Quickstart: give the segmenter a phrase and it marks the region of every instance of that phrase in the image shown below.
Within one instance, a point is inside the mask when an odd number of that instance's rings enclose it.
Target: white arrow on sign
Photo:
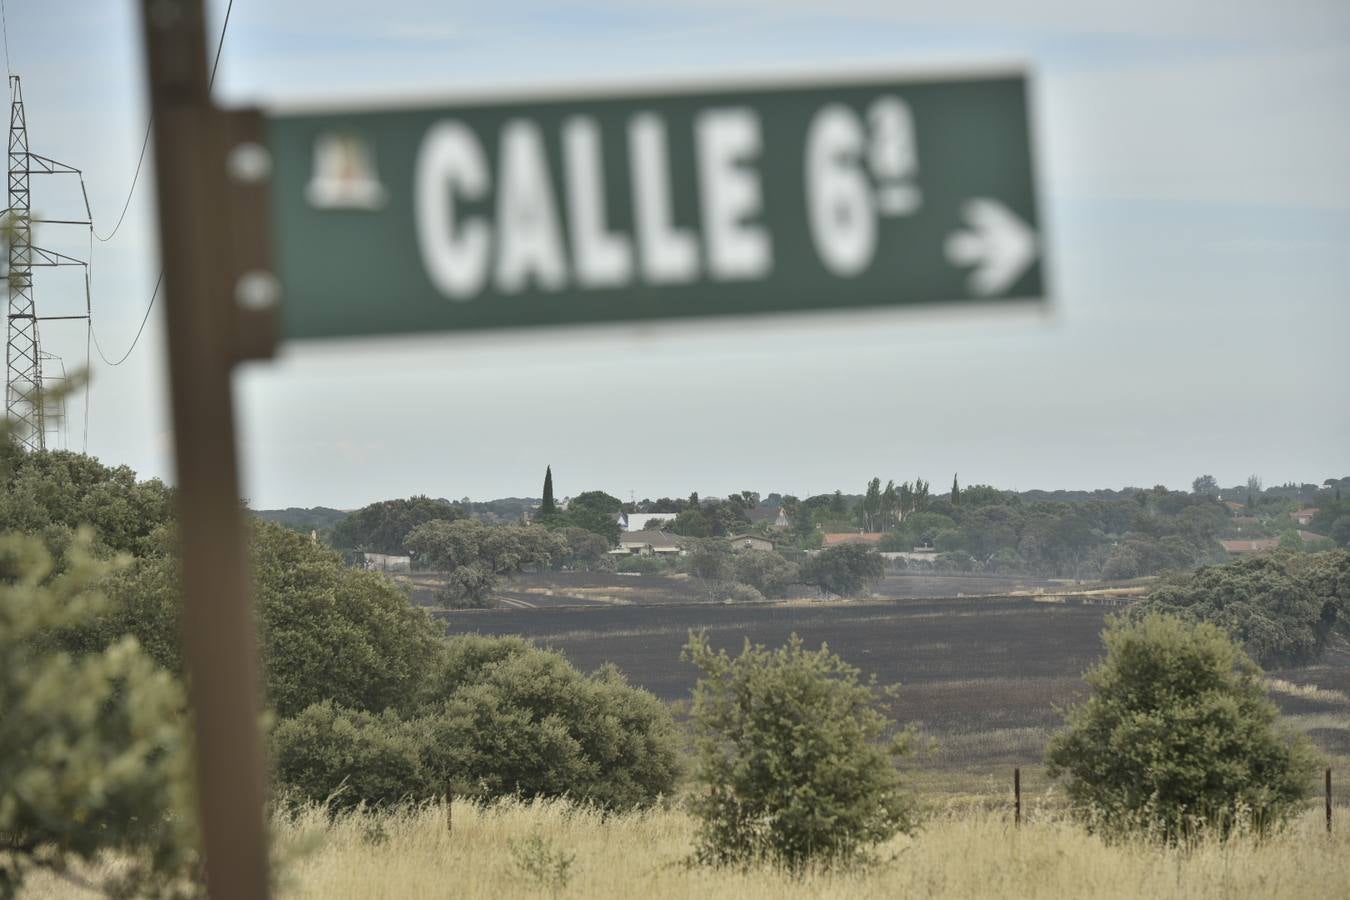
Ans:
[[[946,239],[945,250],[948,261],[955,266],[975,266],[969,278],[969,286],[974,293],[983,296],[998,295],[1010,288],[1038,255],[1037,236],[1021,218],[997,201],[986,198],[977,198],[967,202],[963,208],[964,219],[970,229],[955,232]]]

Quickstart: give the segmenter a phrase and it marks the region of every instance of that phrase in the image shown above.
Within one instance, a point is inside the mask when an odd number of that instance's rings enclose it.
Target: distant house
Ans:
[[[1327,536],[1300,529],[1296,532],[1304,543],[1309,543],[1330,542],[1332,539]]]
[[[1233,515],[1241,515],[1245,514],[1246,506],[1244,504],[1233,501],[1223,501],[1224,506],[1228,508]]]
[[[1267,539],[1241,540],[1220,540],[1221,544],[1227,553],[1234,556],[1246,555],[1274,550],[1279,546],[1279,539],[1275,538]]]
[[[913,547],[911,551],[882,551],[879,555],[888,560],[903,560],[910,562],[933,563],[936,559],[937,553],[936,549],[930,546]]]
[[[738,534],[727,538],[734,550],[750,549],[772,551],[776,545],[774,541],[763,536],[750,534]]]
[[[879,545],[884,533],[878,532],[859,532],[827,533],[823,535],[823,547],[828,548],[848,544],[856,544]]]
[[[620,536],[619,547],[609,552],[613,555],[630,555],[643,556],[660,555],[679,556],[685,552],[685,538],[662,531],[649,530],[622,533]]]
[[[635,532],[645,530],[647,525],[654,520],[660,523],[659,528],[663,528],[674,520],[678,514],[674,512],[650,512],[648,513],[619,513],[616,518],[621,529],[626,532]]]
[[[410,556],[365,552],[363,564],[364,568],[369,571],[375,571],[399,573],[409,573],[411,569],[411,561]]]
[[[1289,514],[1291,518],[1300,526],[1307,526],[1311,523],[1319,511],[1318,508],[1303,508]]]

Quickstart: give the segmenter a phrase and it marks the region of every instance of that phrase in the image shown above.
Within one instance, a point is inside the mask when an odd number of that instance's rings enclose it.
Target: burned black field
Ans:
[[[895,718],[938,740],[941,763],[956,766],[1007,761],[1026,763],[1036,761],[1049,731],[1059,722],[1054,707],[1075,701],[1087,691],[1080,675],[1101,655],[1100,635],[1106,608],[1041,602],[1028,598],[963,598],[939,600],[898,600],[861,603],[730,606],[708,604],[468,611],[445,614],[448,633],[518,634],[560,651],[584,671],[613,662],[634,682],[668,701],[688,700],[698,673],[679,657],[691,631],[706,629],[714,646],[737,651],[745,640],[777,647],[796,632],[812,648],[823,643],[881,683],[902,685],[891,711]]]
[[[1113,608],[1021,596],[900,599],[845,603],[792,602],[735,606],[703,603],[502,609],[440,613],[448,633],[517,634],[558,650],[584,671],[612,662],[634,683],[671,702],[687,700],[699,673],[679,657],[691,631],[706,630],[714,646],[737,651],[745,640],[778,647],[796,632],[812,649],[823,643],[881,683],[902,686],[889,711],[900,724],[912,726],[930,749],[912,762],[917,767],[962,775],[933,788],[970,789],[973,777],[991,777],[1014,765],[1035,767],[1043,757],[1045,742],[1062,721],[1057,710],[1086,696],[1088,689],[1080,676],[1103,654],[1100,632]],[[1310,668],[1273,672],[1272,696],[1296,726],[1310,734],[1323,749],[1337,755],[1350,751],[1350,654],[1338,650]]]

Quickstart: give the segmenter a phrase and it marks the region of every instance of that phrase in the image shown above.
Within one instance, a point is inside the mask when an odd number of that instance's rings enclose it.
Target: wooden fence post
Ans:
[[[1022,815],[1020,772],[1020,768],[1014,768],[1014,797],[1015,801],[1014,814],[1014,821],[1015,827],[1020,827]]]
[[[452,787],[447,785],[445,794],[446,804],[446,817],[447,833],[453,832],[453,818],[452,813],[453,807],[454,793]]]
[[[1326,828],[1328,834],[1332,834],[1332,780],[1331,767],[1325,769],[1325,806]]]

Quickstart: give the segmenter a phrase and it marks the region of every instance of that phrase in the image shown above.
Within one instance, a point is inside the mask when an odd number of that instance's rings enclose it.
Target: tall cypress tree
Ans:
[[[556,511],[551,470],[551,465],[546,467],[546,473],[543,488],[543,498],[541,510],[541,517],[548,517],[553,515]]]
[[[954,505],[959,505],[960,501],[960,490],[957,478],[958,477],[954,474],[953,482],[951,492],[951,503]]]

